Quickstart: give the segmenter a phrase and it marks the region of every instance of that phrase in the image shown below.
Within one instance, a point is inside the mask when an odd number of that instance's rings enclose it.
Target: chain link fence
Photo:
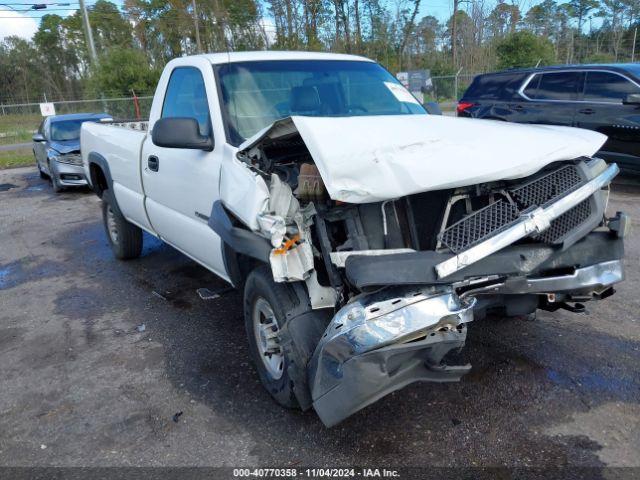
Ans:
[[[433,87],[430,93],[425,96],[425,100],[434,101],[438,102],[443,112],[450,112],[455,111],[457,102],[471,83],[477,74],[457,74],[459,75],[437,76],[431,77]]]
[[[119,120],[140,119],[148,118],[153,96],[132,96],[130,97],[60,101],[53,101],[56,114],[81,113],[106,113]],[[42,121],[39,103],[23,103],[19,104],[0,104],[0,145],[28,143]]]
[[[56,114],[77,113],[100,113],[104,112],[119,120],[140,119],[148,118],[153,97],[149,94],[145,96],[57,101],[49,102],[54,104]],[[28,143],[42,120],[39,103],[4,104],[0,103],[0,145]],[[457,101],[474,78],[475,74],[460,74],[445,76],[432,76],[433,89],[424,96],[424,101],[435,101],[439,103],[443,112],[453,112]]]

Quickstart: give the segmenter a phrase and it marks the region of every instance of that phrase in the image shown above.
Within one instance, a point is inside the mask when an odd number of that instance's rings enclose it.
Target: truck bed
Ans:
[[[150,226],[141,220],[146,218],[143,207],[144,199],[141,174],[141,165],[140,161],[143,144],[147,136],[148,122],[136,122],[93,123],[87,122],[81,126],[81,153],[87,178],[91,178],[88,166],[90,156],[102,158],[107,165],[113,184],[113,192],[125,217],[130,220],[137,219],[136,223],[148,228]]]

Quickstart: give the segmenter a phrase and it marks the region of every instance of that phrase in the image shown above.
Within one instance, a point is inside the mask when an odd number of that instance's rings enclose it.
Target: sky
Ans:
[[[74,10],[78,8],[78,0],[59,0],[59,3],[66,3],[70,5],[56,5],[54,0],[39,0],[42,3],[47,4],[49,8],[42,10],[28,10],[30,7],[29,3],[35,3],[37,0],[0,0],[0,40],[7,36],[16,35],[29,39],[38,28],[40,18],[47,13],[54,13],[64,16],[72,14]],[[418,18],[419,19],[426,15],[433,15],[441,21],[445,21],[450,17],[452,10],[452,0],[422,0]],[[522,10],[526,10],[531,2],[535,4],[536,0],[517,1]],[[121,6],[123,2],[122,0],[110,0]],[[87,5],[95,3],[91,0],[86,0]],[[393,5],[394,0],[389,0],[389,4]],[[13,10],[20,10],[20,13]]]

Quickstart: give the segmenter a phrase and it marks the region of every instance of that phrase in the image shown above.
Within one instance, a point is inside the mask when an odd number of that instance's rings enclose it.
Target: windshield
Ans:
[[[51,140],[56,141],[75,140],[79,139],[81,124],[86,121],[91,121],[88,119],[81,119],[79,120],[57,121],[51,123]]]
[[[236,146],[262,129],[279,119],[294,115],[315,116],[356,116],[381,115],[426,114],[425,110],[413,96],[387,71],[376,63],[361,61],[296,60],[292,61],[266,61],[234,63],[222,65],[218,70],[225,121],[230,143]]]

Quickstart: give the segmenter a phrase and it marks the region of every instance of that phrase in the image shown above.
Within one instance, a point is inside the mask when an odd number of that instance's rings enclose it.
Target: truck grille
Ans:
[[[443,230],[438,237],[440,243],[457,254],[481,242],[507,228],[517,220],[520,215],[528,210],[544,206],[563,196],[579,187],[584,181],[575,165],[567,165],[507,191],[515,203],[501,199],[481,209],[476,211]],[[591,214],[591,200],[587,199],[553,221],[548,229],[540,234],[533,237],[535,240],[547,243],[556,243],[565,237],[568,233],[588,220]]]
[[[591,199],[586,199],[550,223],[550,228],[538,235],[534,236],[534,238],[546,243],[555,243],[561,239],[567,234],[589,219],[591,213]]]
[[[462,251],[490,236],[499,232],[517,219],[519,215],[519,211],[516,205],[510,203],[502,200],[498,200],[457,222],[450,226],[440,234],[440,241],[455,253]]]
[[[531,206],[545,206],[545,204],[559,196],[566,194],[580,186],[582,179],[575,165],[567,165],[558,169],[510,191],[511,195],[522,208],[527,208]]]
[[[73,165],[78,165],[78,166],[82,165],[82,158],[80,153],[70,153],[62,155],[61,155],[56,158],[60,162]]]

